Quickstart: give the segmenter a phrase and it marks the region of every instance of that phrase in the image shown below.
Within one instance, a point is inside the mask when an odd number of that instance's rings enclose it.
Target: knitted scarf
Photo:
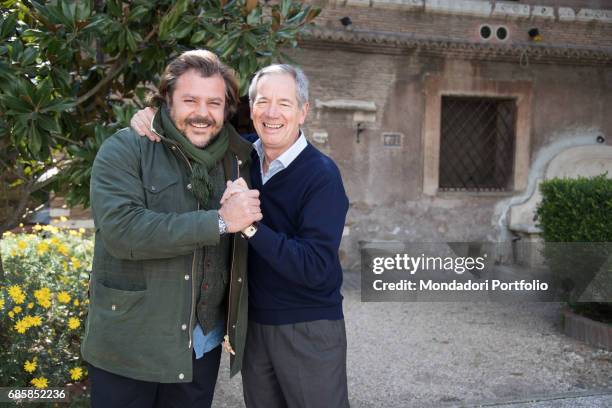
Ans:
[[[158,136],[176,143],[185,154],[192,164],[191,184],[193,193],[202,206],[206,206],[213,192],[213,186],[209,173],[224,156],[229,145],[229,138],[231,133],[236,133],[236,130],[229,124],[225,124],[221,130],[205,148],[199,148],[192,144],[187,137],[182,134],[176,127],[171,118],[166,104],[163,104],[158,110],[153,120],[153,127],[162,131]]]

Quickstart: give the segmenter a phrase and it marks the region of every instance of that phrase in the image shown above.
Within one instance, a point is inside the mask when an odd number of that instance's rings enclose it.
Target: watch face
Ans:
[[[253,225],[248,226],[243,232],[243,236],[248,239],[249,238],[251,238],[257,231],[257,227]]]

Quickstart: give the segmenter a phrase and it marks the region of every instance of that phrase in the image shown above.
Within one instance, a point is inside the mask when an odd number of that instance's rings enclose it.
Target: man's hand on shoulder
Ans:
[[[140,110],[134,115],[130,121],[130,126],[141,136],[146,136],[150,140],[154,142],[159,142],[161,141],[160,137],[155,134],[151,129],[151,124],[157,109],[149,107],[145,107],[147,108]]]

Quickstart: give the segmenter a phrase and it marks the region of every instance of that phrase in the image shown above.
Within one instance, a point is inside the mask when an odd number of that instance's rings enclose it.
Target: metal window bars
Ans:
[[[439,174],[439,191],[470,191],[479,192],[512,190],[516,126],[516,103],[515,99],[465,96],[442,96]]]

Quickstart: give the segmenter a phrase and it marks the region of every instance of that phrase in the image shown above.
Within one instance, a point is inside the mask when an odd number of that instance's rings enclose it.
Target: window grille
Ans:
[[[504,191],[512,189],[516,126],[516,101],[511,99],[453,96],[442,96],[439,180],[439,191]]]

